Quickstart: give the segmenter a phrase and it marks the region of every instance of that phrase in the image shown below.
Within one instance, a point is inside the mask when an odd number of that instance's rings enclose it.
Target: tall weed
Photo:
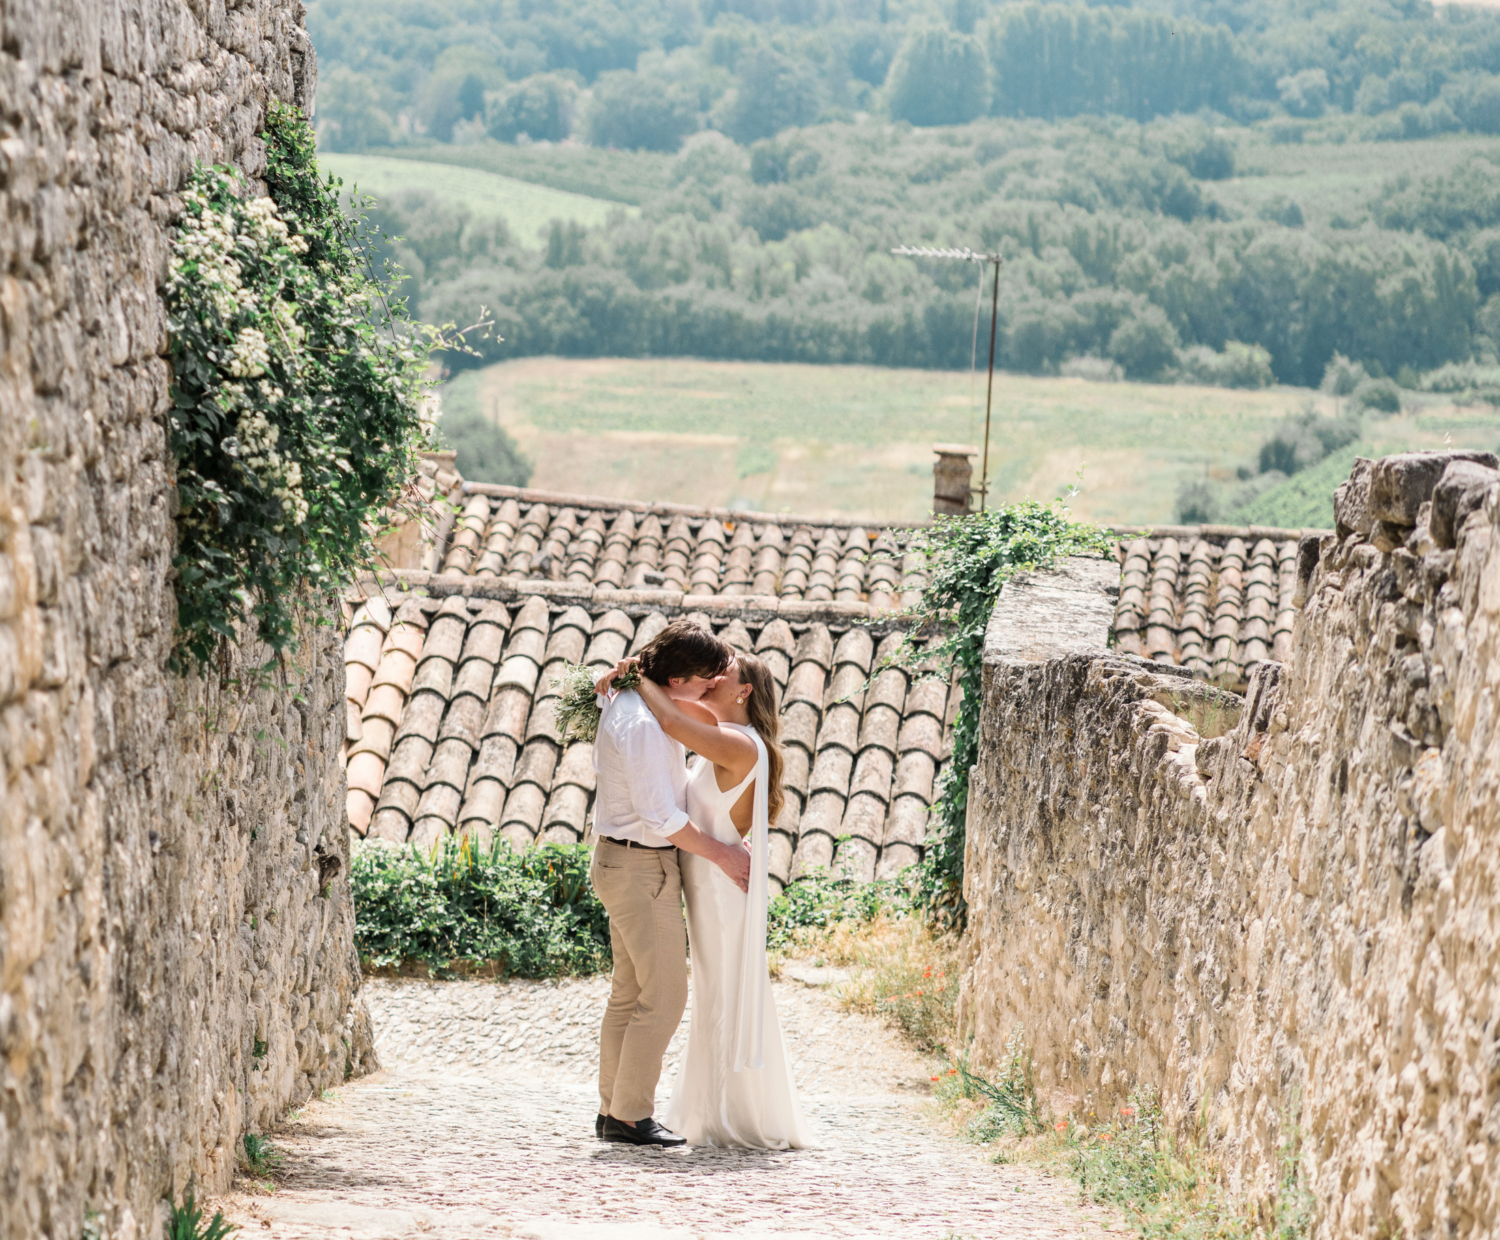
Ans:
[[[886,1019],[924,1052],[946,1054],[954,1041],[960,974],[958,945],[955,937],[932,933],[925,918],[917,912],[887,906],[866,921],[847,919],[792,936],[790,946],[850,970],[851,976],[838,990],[838,998],[846,1008]]]

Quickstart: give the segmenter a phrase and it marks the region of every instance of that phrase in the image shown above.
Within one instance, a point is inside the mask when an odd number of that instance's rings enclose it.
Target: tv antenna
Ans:
[[[993,264],[992,312],[987,387],[985,424],[980,483],[976,489],[980,497],[980,512],[985,511],[988,486],[988,454],[990,439],[997,322],[999,269],[1004,258],[998,253],[986,253],[976,252],[966,247],[955,248],[914,247],[902,245],[891,249],[892,254],[911,257],[961,261],[982,264]]]

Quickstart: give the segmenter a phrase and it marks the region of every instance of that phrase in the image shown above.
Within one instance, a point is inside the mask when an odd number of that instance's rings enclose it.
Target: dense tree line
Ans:
[[[1146,126],[1094,118],[1055,124],[991,120],[933,133],[875,123],[823,125],[742,148],[716,134],[699,135],[673,160],[671,191],[596,231],[557,223],[542,252],[512,246],[489,227],[419,199],[386,205],[386,226],[406,236],[396,255],[413,275],[410,291],[423,318],[469,322],[487,306],[503,339],[482,346],[485,361],[530,354],[666,355],[959,368],[969,363],[980,271],[971,265],[896,257],[897,244],[978,242],[1005,255],[1000,280],[1000,361],[1011,369],[1048,373],[1081,356],[1117,366],[1128,376],[1255,385],[1270,380],[1316,386],[1335,353],[1354,358],[1377,375],[1424,371],[1495,349],[1500,319],[1500,221],[1482,190],[1497,173],[1486,160],[1433,181],[1392,185],[1359,228],[1307,228],[1263,218],[1232,218],[1193,168],[1219,166],[1222,136],[1201,122],[1165,121]],[[1456,185],[1473,200],[1456,209],[1447,205]]]
[[[1144,120],[1157,115],[1210,108],[1226,113],[1232,110],[1243,74],[1240,51],[1228,28],[1138,10],[1029,3],[1001,7],[985,31],[985,42],[995,82],[991,111],[994,115],[1057,117],[1091,113],[1119,114]]]
[[[1311,121],[1332,112],[1371,117],[1368,133],[1403,139],[1459,129],[1500,133],[1500,14],[1410,0],[1142,0],[1134,6],[1004,0],[555,0],[544,6],[527,0],[311,0],[308,20],[323,71],[319,97],[319,133],[333,149],[358,150],[393,142],[578,137],[604,145],[672,150],[697,129],[711,126],[745,144],[788,128],[872,111],[921,125],[961,123],[982,115],[1055,117],[1111,113],[1140,119],[1207,108],[1245,122],[1277,115]]]

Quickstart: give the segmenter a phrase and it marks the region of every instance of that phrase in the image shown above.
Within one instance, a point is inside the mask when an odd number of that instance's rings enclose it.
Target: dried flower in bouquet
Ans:
[[[596,739],[601,712],[598,704],[595,687],[603,670],[582,665],[567,665],[559,676],[550,681],[553,687],[560,689],[560,696],[555,711],[555,719],[559,735],[564,743],[576,739],[592,742]],[[613,681],[616,690],[635,688],[640,684],[640,673],[633,667]]]

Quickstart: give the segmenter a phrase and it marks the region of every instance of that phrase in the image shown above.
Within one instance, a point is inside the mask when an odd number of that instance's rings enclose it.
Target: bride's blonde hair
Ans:
[[[745,703],[750,725],[756,730],[766,747],[768,759],[768,821],[774,825],[783,807],[785,798],[783,784],[784,759],[780,741],[779,702],[775,681],[765,664],[753,654],[736,652],[736,660],[739,682],[749,685],[752,690]]]

